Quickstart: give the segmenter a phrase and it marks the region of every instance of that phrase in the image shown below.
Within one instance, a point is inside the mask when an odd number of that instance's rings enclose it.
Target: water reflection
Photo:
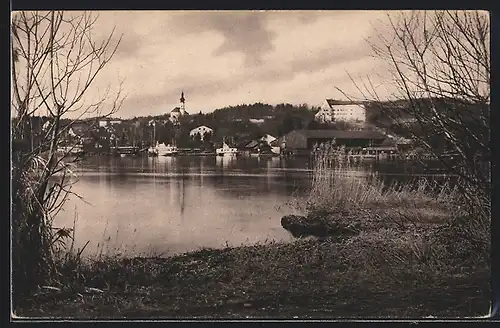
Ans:
[[[236,162],[237,157],[233,155],[226,155],[222,156],[216,156],[216,158],[217,166],[218,166],[224,169],[228,169],[231,167],[233,167]]]
[[[231,245],[246,243],[262,242],[266,240],[289,240],[289,236],[280,225],[281,216],[292,213],[292,209],[281,206],[290,201],[292,195],[300,196],[310,185],[312,172],[307,158],[294,158],[285,160],[278,157],[267,158],[251,157],[185,157],[132,158],[92,157],[82,162],[77,169],[79,180],[72,190],[82,196],[89,204],[83,203],[73,196],[56,219],[57,226],[72,226],[76,204],[79,218],[76,231],[77,246],[82,246],[88,239],[92,242],[89,251],[94,251],[97,244],[110,238],[111,247],[119,245],[129,252],[146,252],[151,249],[167,253],[184,252],[203,247],[223,247],[226,242]],[[371,170],[376,170],[388,181],[395,179],[409,179],[408,172],[418,174],[416,167],[406,166],[398,169],[392,165],[378,165],[349,172],[359,177]]]
[[[151,248],[168,253],[189,251],[201,247],[222,247],[226,242],[233,245],[249,242],[260,242],[266,240],[286,240],[291,237],[280,227],[280,217],[290,211],[276,209],[288,200],[290,189],[295,183],[278,170],[280,163],[275,159],[260,161],[221,157],[185,157],[125,158],[91,158],[81,163],[78,170],[80,178],[73,190],[91,204],[82,204],[72,197],[56,220],[58,224],[68,226],[73,223],[73,213],[69,211],[77,204],[80,219],[76,228],[77,246],[82,245],[89,239],[94,246],[109,238],[112,247],[121,246],[127,251],[147,251]],[[91,246],[90,251],[96,250]]]

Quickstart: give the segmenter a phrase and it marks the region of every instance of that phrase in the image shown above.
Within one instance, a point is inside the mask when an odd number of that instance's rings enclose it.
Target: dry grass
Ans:
[[[341,155],[346,151],[341,148],[337,148],[332,145],[326,145],[313,155],[314,171],[311,190],[306,201],[306,210],[313,211],[327,209],[331,211],[337,211],[357,209],[378,208],[406,211],[411,211],[412,216],[422,210],[421,216],[426,216],[431,211],[436,212],[438,216],[450,211],[457,198],[457,188],[451,186],[447,183],[439,185],[426,179],[421,179],[417,181],[411,181],[404,183],[394,182],[388,185],[384,182],[376,172],[368,171],[365,165],[359,162],[355,163],[346,159]]]
[[[403,236],[397,231],[386,229],[374,234],[363,234],[344,241],[300,239],[290,243],[272,243],[215,250],[207,249],[167,258],[106,259],[80,268],[89,286],[102,289],[102,293],[92,294],[81,292],[40,293],[24,303],[18,310],[18,315],[69,317],[127,317],[131,318],[176,317],[289,317],[298,316],[302,318],[329,317],[364,317],[413,316],[478,315],[487,312],[488,301],[479,297],[487,292],[489,277],[481,267],[444,264],[436,271],[436,264],[425,259],[434,249],[422,253],[414,244],[426,244],[425,236],[418,233],[414,236]],[[444,303],[442,296],[447,295]]]
[[[17,299],[30,292],[40,284],[57,280],[58,276],[54,255],[62,249],[66,249],[66,243],[71,237],[71,229],[61,228],[54,226],[53,219],[70,193],[68,181],[63,178],[71,174],[71,166],[58,161],[50,165],[48,160],[36,154],[23,154],[17,153],[13,155],[12,166],[12,214],[11,218],[12,234],[12,252],[14,303],[16,303]],[[62,172],[63,177],[57,183],[48,179],[56,172]]]

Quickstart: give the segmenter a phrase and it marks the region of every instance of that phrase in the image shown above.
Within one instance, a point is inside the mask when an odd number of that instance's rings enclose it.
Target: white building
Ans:
[[[180,107],[175,107],[170,113],[170,120],[175,123],[179,121],[180,116],[182,116],[181,112]]]
[[[45,122],[45,123],[42,128],[44,130],[42,131],[47,131],[50,127],[52,123],[49,121]]]
[[[199,134],[202,142],[203,140],[205,135],[208,134],[213,134],[213,129],[212,129],[209,127],[202,125],[190,131],[190,137],[192,138],[198,134],[198,136]]]
[[[331,109],[333,109],[333,115],[335,121],[358,122],[366,122],[366,111],[364,105],[352,104],[354,105],[337,105]]]
[[[360,122],[366,122],[366,110],[364,105],[362,102],[346,101],[340,101],[331,99],[327,99],[327,103],[330,109],[330,113],[332,117],[332,121]]]
[[[121,122],[123,121],[116,119],[101,119],[103,120],[99,120],[98,125],[99,123],[99,127],[103,127],[115,125],[123,123]]]
[[[264,134],[266,135],[262,136],[260,140],[267,143],[269,146],[271,143],[272,142],[277,139],[277,138],[269,134]]]
[[[177,123],[179,122],[179,118],[185,116],[189,115],[189,113],[182,108],[180,107],[175,107],[170,113],[169,118],[172,123]]]
[[[324,123],[328,123],[337,121],[354,122],[366,122],[366,110],[364,105],[362,102],[344,101],[340,101],[331,99],[327,99],[328,107],[322,108],[315,116],[316,121]]]
[[[250,118],[249,121],[250,122],[254,124],[255,124],[259,125],[264,123],[265,120],[262,118]]]
[[[318,111],[315,115],[315,120],[318,122],[325,123],[329,123],[334,121],[334,118],[333,111],[331,108],[327,107],[328,108],[323,108]]]

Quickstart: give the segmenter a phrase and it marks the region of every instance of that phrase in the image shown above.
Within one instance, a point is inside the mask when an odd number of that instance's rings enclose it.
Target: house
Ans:
[[[379,146],[387,137],[380,132],[367,130],[357,131],[331,130],[294,130],[275,141],[270,145],[279,145],[283,149],[289,151],[309,151],[313,149],[315,145],[335,140],[336,145],[348,147],[368,147]]]
[[[170,115],[170,120],[173,122],[177,122],[179,119],[181,115],[180,107],[175,107],[175,108],[171,110]]]
[[[254,151],[258,149],[259,145],[260,144],[258,140],[253,140],[251,141],[245,145],[244,144],[244,148],[245,150]]]
[[[83,145],[87,152],[89,151],[88,146],[89,144],[93,144],[96,139],[96,134],[100,130],[106,130],[102,127],[96,128],[99,122],[85,121],[76,121],[78,122],[73,122],[69,124],[69,128],[67,131],[67,141],[70,145],[75,143]]]
[[[285,143],[282,142],[282,139],[281,141],[279,137],[278,139],[276,139],[270,143],[271,150],[272,152],[277,154],[281,154],[282,148],[284,151],[285,147]]]
[[[178,123],[180,118],[181,117],[189,115],[189,114],[184,108],[180,107],[175,107],[170,113],[169,118],[172,123]]]
[[[43,131],[46,131],[51,127],[52,123],[51,121],[46,121],[43,125],[42,127]]]
[[[273,152],[274,153],[279,154],[280,152],[280,147],[274,147],[273,148],[272,143],[278,139],[272,136],[273,135],[266,134],[263,136],[255,140],[251,140],[251,141],[246,143],[242,148],[247,151],[251,153],[254,152],[259,152],[265,149],[267,149]]]
[[[264,123],[265,120],[262,118],[250,118],[249,121],[250,122],[254,124],[255,124],[259,125]]]
[[[196,137],[194,136],[199,135],[202,142],[204,140],[204,136],[207,134],[213,134],[213,129],[209,127],[203,125],[191,130],[189,134],[191,138]]]
[[[269,144],[273,141],[277,139],[277,138],[269,134],[266,134],[260,138],[260,140],[266,142],[268,144]]]
[[[100,127],[105,127],[110,126],[117,125],[122,123],[122,120],[116,119],[102,119],[98,121],[99,128]]]
[[[70,125],[69,131],[68,129],[68,134],[71,138],[75,138],[79,140],[85,139],[90,137],[90,134],[92,130],[92,125],[87,122],[75,122]]]
[[[364,102],[348,101],[337,100],[331,99],[326,99],[329,108],[324,108],[319,111],[315,114],[315,119],[320,122],[327,123],[336,121],[357,122],[366,122],[366,110]]]

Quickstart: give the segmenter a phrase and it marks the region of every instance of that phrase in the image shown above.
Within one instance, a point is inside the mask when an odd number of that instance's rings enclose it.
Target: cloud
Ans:
[[[262,63],[262,55],[275,50],[272,41],[277,34],[266,29],[266,20],[265,16],[254,14],[247,14],[235,19],[233,17],[226,19],[218,20],[215,26],[215,30],[223,34],[225,38],[224,43],[219,47],[215,53],[217,55],[222,55],[228,52],[242,52],[245,56],[245,62],[247,66],[254,66]]]
[[[214,12],[188,12],[181,14],[172,16],[171,23],[175,31],[181,35],[187,31],[198,34],[207,31],[211,31],[220,35],[223,37],[223,43],[212,53],[216,56],[222,56],[228,53],[235,52],[244,55],[245,65],[250,66],[261,64],[263,54],[273,51],[273,40],[276,36],[274,32],[270,31],[267,27],[269,13],[265,12],[233,11],[226,12],[222,11]]]
[[[180,92],[185,90],[187,107],[189,112],[208,111],[225,106],[260,101],[270,103],[284,102],[322,104],[325,97],[333,97],[336,85],[348,90],[352,84],[348,72],[353,75],[374,74],[379,71],[378,63],[370,58],[371,50],[365,39],[373,34],[372,22],[384,16],[385,12],[363,11],[265,11],[259,12],[241,11],[208,12],[194,11],[119,11],[113,12],[101,12],[95,35],[104,36],[115,27],[117,35],[123,34],[123,39],[114,58],[98,78],[90,93],[100,93],[109,84],[113,85],[120,78],[125,78],[124,90],[128,95],[118,115],[124,117],[166,113],[178,104]]]

